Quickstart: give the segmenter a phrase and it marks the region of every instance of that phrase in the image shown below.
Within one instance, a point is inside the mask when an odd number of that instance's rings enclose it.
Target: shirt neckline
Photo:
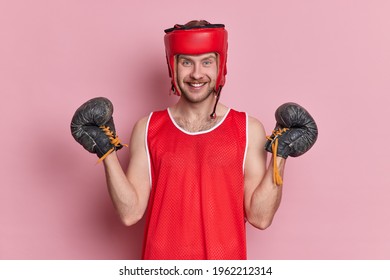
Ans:
[[[199,135],[208,133],[215,130],[216,129],[221,125],[222,125],[229,114],[231,110],[231,108],[229,108],[221,120],[221,121],[211,128],[210,129],[197,132],[190,132],[184,129],[177,124],[172,115],[169,108],[167,108],[167,110],[169,117],[171,121],[177,129],[188,135]]]

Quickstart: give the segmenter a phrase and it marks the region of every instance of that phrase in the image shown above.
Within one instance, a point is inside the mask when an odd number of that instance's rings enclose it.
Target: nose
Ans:
[[[204,77],[202,76],[204,75],[202,71],[202,68],[200,63],[194,63],[192,70],[190,74],[191,78],[195,80],[198,80]]]

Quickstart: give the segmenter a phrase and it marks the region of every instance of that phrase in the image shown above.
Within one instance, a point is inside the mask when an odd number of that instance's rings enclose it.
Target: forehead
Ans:
[[[208,59],[216,59],[217,57],[216,53],[212,52],[203,54],[195,55],[190,55],[182,54],[178,55],[178,58],[181,59],[201,60]]]

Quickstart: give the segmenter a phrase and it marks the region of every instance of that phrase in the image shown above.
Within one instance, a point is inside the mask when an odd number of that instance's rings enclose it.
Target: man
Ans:
[[[265,229],[270,225],[279,206],[282,194],[282,176],[288,154],[300,155],[312,146],[316,138],[316,126],[310,115],[299,105],[290,103],[277,115],[281,116],[273,135],[267,140],[262,124],[256,119],[234,110],[218,102],[221,90],[225,82],[227,49],[227,32],[222,24],[210,24],[205,21],[192,21],[184,25],[177,25],[173,28],[165,30],[165,43],[169,72],[172,79],[172,91],[180,96],[177,103],[163,111],[153,113],[136,122],[130,141],[130,162],[126,174],[122,169],[116,154],[111,152],[122,147],[115,133],[110,102],[103,98],[93,99],[78,109],[72,122],[72,132],[76,140],[90,151],[96,153],[103,160],[110,196],[124,224],[133,225],[146,214],[146,222],[143,259],[246,259],[245,225],[247,221],[258,229]],[[299,122],[307,124],[302,131],[293,123],[286,124],[285,118],[290,120],[299,115]],[[265,148],[274,154],[267,169]],[[94,126],[86,125],[85,119],[92,120]],[[105,116],[106,120],[96,121],[96,116]],[[93,139],[92,143],[84,138]],[[281,129],[286,125],[290,129]]]

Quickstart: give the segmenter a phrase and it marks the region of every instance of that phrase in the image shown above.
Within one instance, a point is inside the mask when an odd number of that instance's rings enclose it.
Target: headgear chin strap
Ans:
[[[180,90],[177,84],[177,78],[175,57],[180,54],[189,55],[197,55],[214,52],[218,55],[218,73],[215,87],[215,91],[217,95],[217,103],[218,101],[220,92],[225,83],[225,76],[227,72],[226,66],[228,45],[227,41],[228,35],[223,24],[211,24],[206,21],[206,25],[200,26],[196,26],[176,25],[172,28],[165,30],[165,35],[164,39],[167,61],[169,70],[169,74],[171,78],[172,88],[173,93],[180,96]],[[216,103],[213,112],[210,116],[215,119]]]

